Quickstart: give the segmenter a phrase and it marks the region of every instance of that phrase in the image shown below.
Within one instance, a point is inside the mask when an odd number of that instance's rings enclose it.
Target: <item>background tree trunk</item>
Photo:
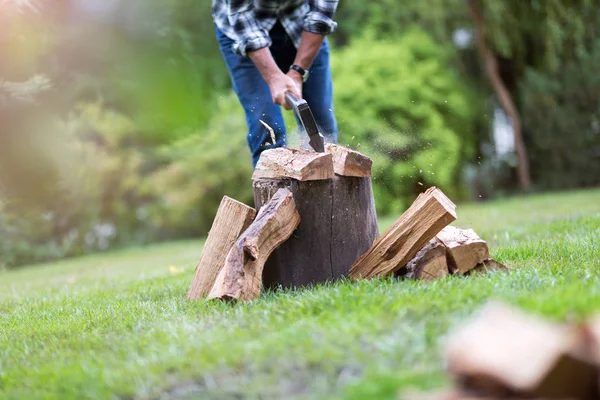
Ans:
[[[529,164],[526,147],[523,140],[520,117],[515,105],[508,90],[501,79],[498,69],[497,61],[495,56],[487,46],[485,39],[485,23],[477,0],[468,0],[469,6],[475,27],[477,45],[481,56],[485,64],[486,73],[499,100],[504,110],[511,120],[513,130],[515,151],[517,155],[519,183],[522,189],[530,189],[532,183],[529,168]]]

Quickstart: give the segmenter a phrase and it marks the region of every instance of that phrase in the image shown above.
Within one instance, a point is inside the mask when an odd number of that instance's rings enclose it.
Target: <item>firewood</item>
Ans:
[[[334,174],[332,156],[330,153],[319,153],[312,151],[307,151],[284,148],[276,148],[263,151],[261,154],[253,175],[253,180],[264,178],[289,178],[303,181],[322,180],[332,178]]]
[[[486,307],[479,316],[451,336],[446,346],[446,357],[449,372],[454,376],[463,390],[497,398],[515,397],[559,399],[596,399],[598,394],[597,381],[598,377],[596,367],[578,354],[575,330],[529,316],[506,306],[494,303]]]
[[[336,144],[327,144],[325,148],[327,152],[331,153],[333,157],[333,165],[335,174],[343,176],[368,177],[371,177],[372,160],[368,157],[358,152]]]
[[[247,229],[256,216],[256,210],[231,198],[224,196],[221,202],[202,251],[200,259],[197,265],[193,279],[187,295],[187,299],[196,300],[206,296],[212,288],[219,273],[224,265],[226,256],[229,251],[242,232]]]
[[[208,296],[209,299],[234,300],[250,300],[259,297],[262,284],[262,275],[264,264],[274,249],[289,238],[300,223],[300,217],[296,209],[292,193],[286,189],[280,189],[267,204],[261,207],[255,220],[234,244],[227,256],[224,267],[219,274],[213,287]]]
[[[475,274],[480,274],[495,271],[508,272],[508,268],[504,265],[492,259],[488,259],[480,263],[474,268],[466,273],[466,275]]]
[[[433,238],[409,261],[405,267],[398,270],[399,275],[407,279],[426,280],[434,280],[448,275],[449,271],[447,261],[447,250],[443,243],[436,238]]]
[[[480,239],[478,235],[471,229],[464,230],[453,226],[447,226],[438,233],[437,238],[448,248],[448,261],[452,268],[455,268],[459,273],[463,274],[472,269],[489,258],[489,250],[486,242]]]
[[[349,276],[354,279],[389,275],[406,265],[427,242],[431,240],[441,229],[456,219],[455,206],[440,189],[433,187],[420,195],[406,212],[375,242],[371,248],[352,265]]]

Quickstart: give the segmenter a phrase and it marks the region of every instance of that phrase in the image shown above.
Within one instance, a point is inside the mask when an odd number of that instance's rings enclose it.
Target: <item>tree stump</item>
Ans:
[[[286,176],[264,178],[265,174],[259,161],[253,181],[255,206],[257,210],[269,201],[279,188],[286,188],[292,193],[300,218],[300,223],[297,229],[287,241],[283,243],[272,253],[263,270],[263,285],[267,288],[276,288],[280,286],[284,288],[299,287],[333,280],[347,275],[351,266],[357,258],[367,251],[379,235],[375,206],[370,175],[370,163],[367,177],[332,175],[328,178],[317,180],[301,180],[289,178],[290,174]],[[304,168],[323,168],[329,170],[330,166],[323,164],[322,153],[290,151],[303,157],[314,155],[319,161]],[[261,157],[270,158],[272,154],[268,149]],[[271,158],[268,165],[273,165]]]

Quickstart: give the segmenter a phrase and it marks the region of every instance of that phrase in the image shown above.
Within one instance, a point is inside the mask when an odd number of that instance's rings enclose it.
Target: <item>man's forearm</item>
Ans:
[[[278,75],[282,73],[276,63],[269,49],[270,48],[262,48],[248,53],[248,56],[257,68],[265,81],[269,83]]]
[[[312,64],[320,49],[325,37],[326,36],[305,31],[304,30],[301,40],[299,48],[295,59],[294,64],[299,66],[304,69],[308,70]]]

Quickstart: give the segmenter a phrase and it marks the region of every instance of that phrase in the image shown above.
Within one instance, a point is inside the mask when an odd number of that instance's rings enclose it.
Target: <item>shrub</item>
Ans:
[[[152,173],[146,181],[145,191],[158,200],[148,207],[149,220],[162,232],[162,236],[194,236],[207,234],[221,199],[225,194],[247,204],[253,205],[251,180],[252,170],[251,158],[246,141],[247,129],[242,109],[233,93],[220,98],[208,127],[204,130],[187,136],[159,149],[158,156],[164,166]]]
[[[6,147],[0,170],[0,202],[0,233],[1,265],[13,266],[107,249],[113,245],[131,241],[136,232],[144,232],[143,223],[136,215],[136,209],[143,200],[139,192],[142,161],[141,151],[135,144],[136,131],[130,120],[122,114],[105,109],[102,102],[80,105],[64,122],[54,118],[44,119],[43,129],[20,123],[14,129],[19,135],[10,134],[5,139]],[[34,112],[35,120],[40,116]]]
[[[340,130],[340,143],[355,147],[373,158],[374,188],[379,213],[400,212],[415,194],[430,185],[438,185],[450,194],[456,194],[460,166],[466,158],[472,155],[473,146],[466,138],[471,137],[470,112],[466,90],[448,66],[448,54],[425,33],[413,30],[398,38],[381,41],[372,41],[367,34],[334,54],[332,66],[334,72],[336,113]]]

